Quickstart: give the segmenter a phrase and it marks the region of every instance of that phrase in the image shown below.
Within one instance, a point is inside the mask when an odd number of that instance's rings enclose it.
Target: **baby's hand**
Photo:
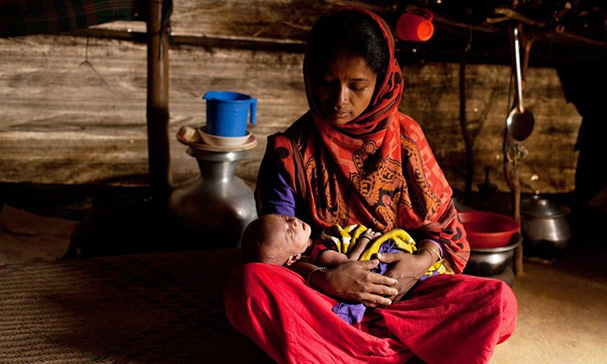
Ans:
[[[380,236],[381,236],[381,233],[379,232],[374,232],[373,230],[369,229],[367,229],[364,233],[363,232],[359,238],[359,239],[363,237],[368,237],[370,241],[374,240],[375,239]]]
[[[371,242],[375,240],[377,237],[381,236],[381,233],[368,229],[358,237],[356,244],[353,250],[348,253],[348,257],[352,260],[358,260],[363,253],[367,248]]]

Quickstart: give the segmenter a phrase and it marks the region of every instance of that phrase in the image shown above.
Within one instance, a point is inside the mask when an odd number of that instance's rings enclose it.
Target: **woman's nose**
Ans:
[[[338,86],[335,90],[334,102],[335,106],[338,106],[346,104],[348,100],[348,97],[347,88],[342,86]]]

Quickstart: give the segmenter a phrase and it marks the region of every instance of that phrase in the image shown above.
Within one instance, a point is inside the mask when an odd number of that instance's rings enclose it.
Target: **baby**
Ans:
[[[344,226],[334,225],[324,230],[319,241],[314,241],[310,238],[311,228],[308,224],[294,217],[271,214],[263,216],[249,224],[243,233],[242,244],[243,251],[246,261],[289,266],[303,257],[320,266],[328,267],[337,265],[348,260],[370,260],[378,252],[388,252],[404,251],[412,254],[416,251],[415,242],[408,233],[401,229],[396,229],[383,234],[371,230],[360,224]],[[351,324],[357,323],[362,320],[366,307],[362,304],[340,302],[333,307],[333,311],[345,321]],[[436,274],[452,273],[447,262],[441,259],[439,254],[439,261],[430,267],[423,279]],[[371,271],[383,275],[387,270],[387,264],[381,263]]]
[[[368,243],[382,234],[363,228],[359,228],[354,238],[347,239],[343,244],[341,241],[345,235],[338,237],[330,236],[337,226],[324,230],[318,245],[310,237],[312,228],[306,223],[297,218],[275,214],[269,214],[256,219],[248,225],[243,234],[242,241],[242,247],[245,261],[289,266],[306,255],[308,260],[312,257],[315,263],[321,266],[333,266],[348,260],[358,260],[363,254]],[[348,253],[348,247],[352,247],[349,257],[344,253]],[[340,228],[343,234],[347,231]],[[332,244],[339,241],[337,245]]]

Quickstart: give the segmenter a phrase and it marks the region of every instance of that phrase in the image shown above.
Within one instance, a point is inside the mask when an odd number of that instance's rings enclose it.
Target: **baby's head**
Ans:
[[[304,222],[294,217],[290,217],[276,214],[269,214],[261,217],[251,222],[244,231],[242,239],[242,247],[245,261],[250,262],[257,262],[280,265],[290,265],[300,259],[302,254],[308,249],[311,244],[310,236],[311,232],[310,226]]]

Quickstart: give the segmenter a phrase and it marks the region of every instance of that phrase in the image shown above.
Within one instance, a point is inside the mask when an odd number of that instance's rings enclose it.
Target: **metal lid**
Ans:
[[[571,211],[568,207],[541,197],[539,194],[534,194],[531,198],[527,199],[521,203],[521,214],[534,217],[547,218],[553,218],[562,217],[568,214]]]

